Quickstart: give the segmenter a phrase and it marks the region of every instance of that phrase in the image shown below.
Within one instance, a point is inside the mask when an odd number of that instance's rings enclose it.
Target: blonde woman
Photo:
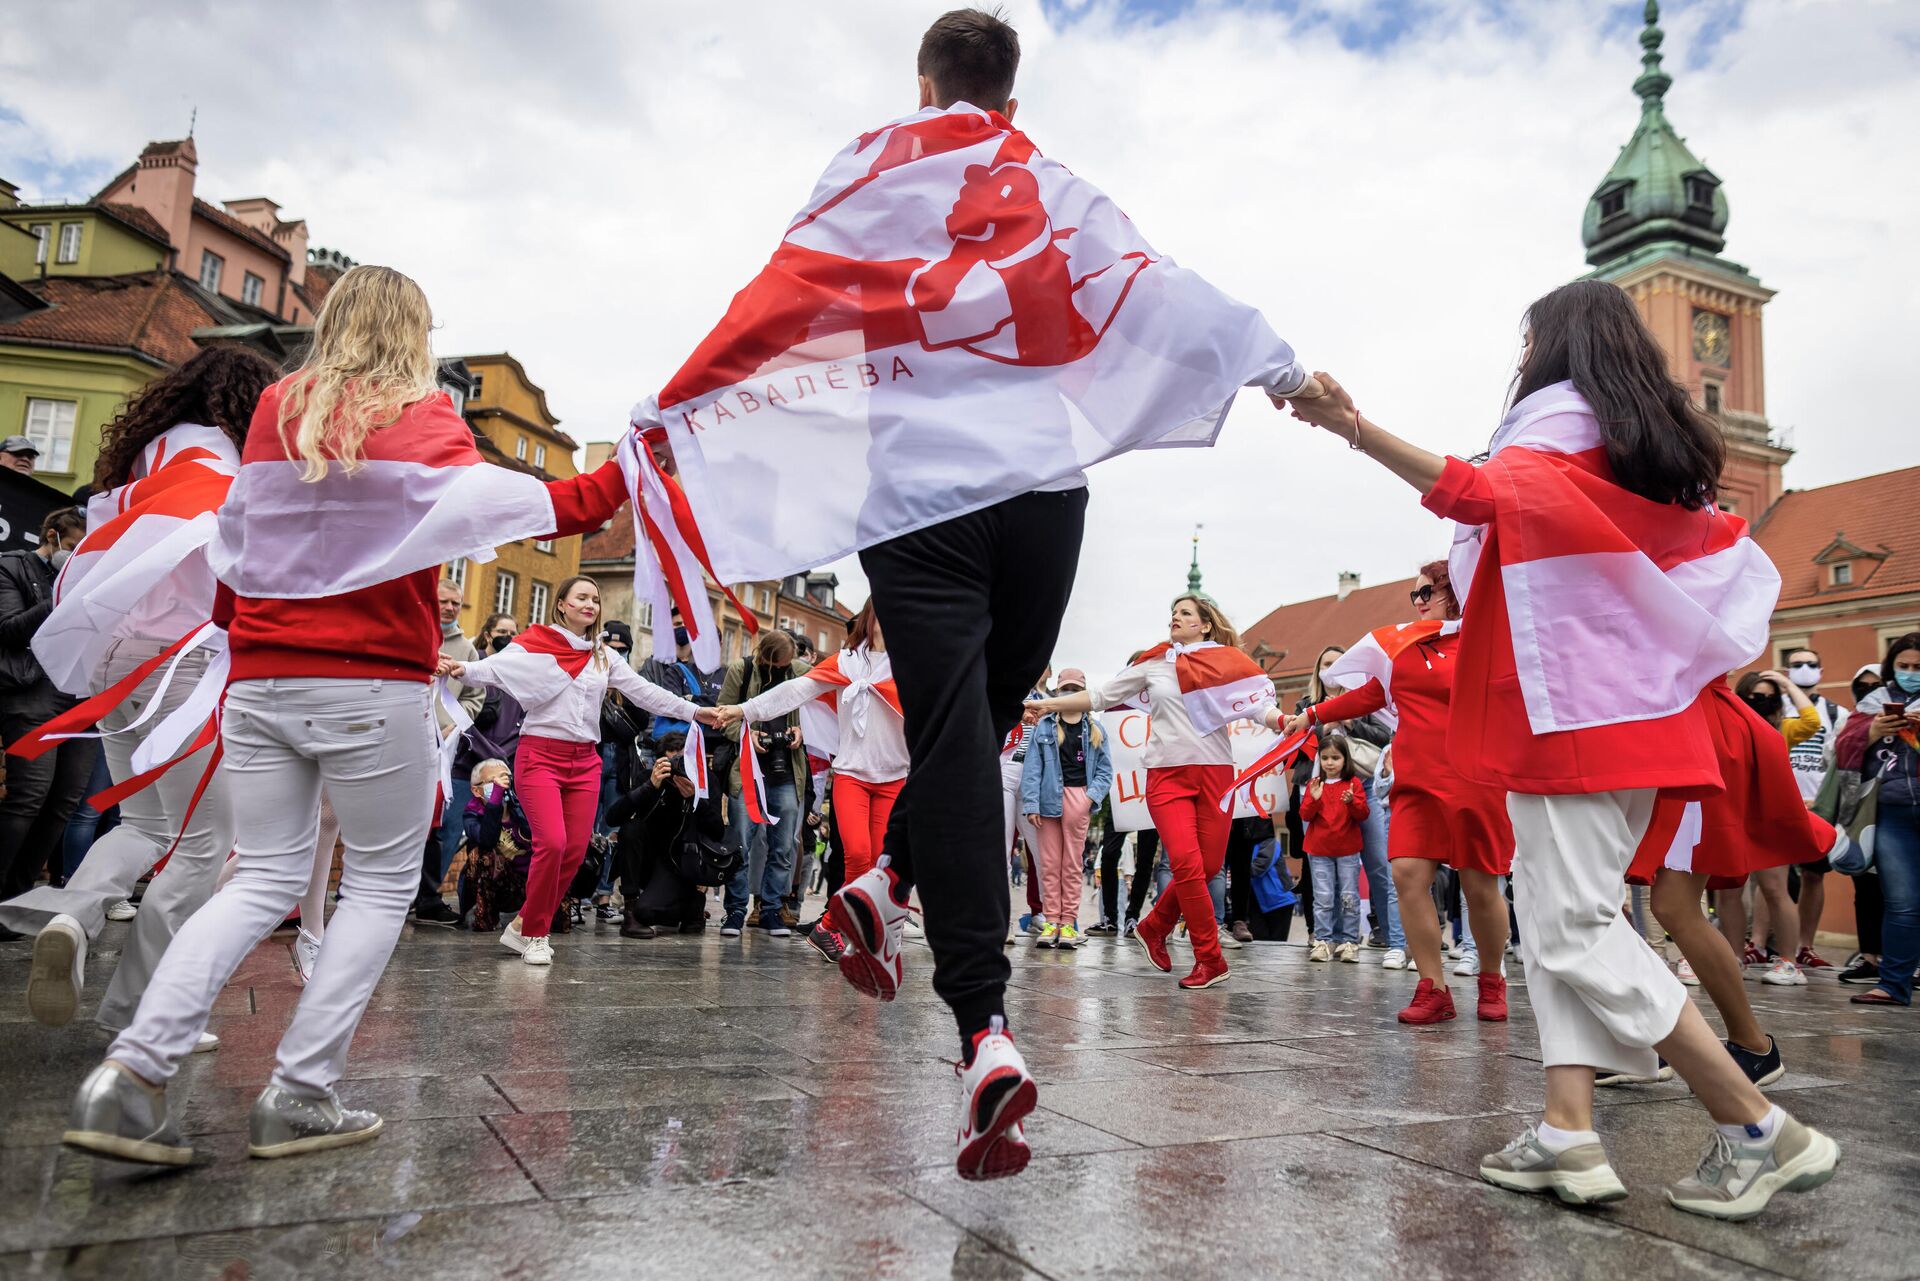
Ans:
[[[466,664],[443,659],[441,670],[468,685],[502,687],[526,708],[513,767],[516,791],[532,830],[532,851],[526,898],[520,916],[507,923],[499,940],[531,966],[551,965],[550,929],[564,892],[583,861],[592,836],[601,785],[600,709],[610,687],[652,714],[719,725],[719,716],[638,677],[622,654],[599,642],[600,598],[596,581],[577,575],[560,583],[551,623],[543,620],[518,633],[497,655]]]
[[[389,268],[358,266],[335,283],[317,321],[304,366],[262,395],[207,559],[220,581],[214,618],[228,630],[231,670],[221,729],[238,839],[235,877],[180,928],[129,1023],[79,1090],[65,1142],[99,1154],[155,1164],[184,1165],[193,1155],[167,1108],[166,1085],[205,1027],[215,998],[247,954],[285,918],[312,880],[323,786],[338,816],[344,843],[342,895],[248,1127],[251,1156],[278,1157],[366,1141],[382,1128],[377,1114],[343,1109],[334,1091],[352,1036],[404,923],[439,788],[432,685],[440,640],[435,597],[440,564],[509,540],[584,532],[610,518],[626,495],[615,464],[574,480],[550,483],[480,461],[470,429],[435,385],[428,302],[415,282]]]

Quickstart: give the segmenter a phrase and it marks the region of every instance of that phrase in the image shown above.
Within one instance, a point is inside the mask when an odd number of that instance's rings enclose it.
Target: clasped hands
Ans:
[[[1351,395],[1330,375],[1323,371],[1317,371],[1292,395],[1267,394],[1276,408],[1289,410],[1295,418],[1326,430],[1341,437],[1357,448],[1359,443],[1360,417]]]

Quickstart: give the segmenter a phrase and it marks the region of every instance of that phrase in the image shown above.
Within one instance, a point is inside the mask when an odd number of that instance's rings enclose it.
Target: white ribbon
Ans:
[[[682,753],[688,778],[695,786],[694,798],[696,802],[706,800],[710,794],[708,768],[703,730],[699,722],[693,721],[689,725]]]
[[[453,802],[452,774],[454,761],[465,734],[473,725],[472,717],[459,702],[453,687],[455,683],[443,675],[435,678],[434,683],[439,706],[453,725],[453,731],[443,736],[439,745],[440,769],[440,793],[444,803],[450,807]],[[447,821],[447,815],[443,814],[442,821]]]
[[[70,739],[99,739],[133,732],[156,715],[182,661],[197,648],[206,647],[218,656],[224,656],[227,642],[226,632],[216,624],[209,622],[200,627],[184,647],[174,655],[162,672],[159,684],[138,717],[118,730],[93,730],[45,736],[50,741],[64,741]],[[199,680],[203,685],[213,670],[211,663],[207,672]]]
[[[208,627],[219,633],[219,649],[185,700],[159,723],[133,751],[132,768],[135,774],[144,773],[170,760],[187,740],[197,733],[216,712],[227,687],[231,664],[231,655],[225,644],[225,632],[208,623]],[[165,682],[151,701],[149,710],[159,707]]]

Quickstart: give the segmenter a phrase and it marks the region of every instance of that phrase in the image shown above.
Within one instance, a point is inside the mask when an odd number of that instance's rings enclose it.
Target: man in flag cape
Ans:
[[[1019,1124],[1035,1092],[1005,1024],[1007,892],[994,751],[1020,715],[1020,700],[1048,660],[1075,574],[1086,506],[1085,467],[1134,448],[1211,444],[1240,386],[1298,392],[1308,377],[1262,317],[1152,247],[1110,198],[1043,152],[1013,125],[1019,38],[1004,21],[976,10],[954,10],[934,22],[919,48],[920,110],[859,136],[835,157],[766,265],[670,382],[634,409],[635,427],[669,444],[683,488],[648,465],[654,451],[629,444],[642,582],[659,618],[677,604],[696,636],[710,631],[697,568],[723,583],[782,576],[860,550],[877,609],[888,621],[913,770],[892,819],[873,897],[885,918],[850,932],[850,945],[885,952],[905,922],[907,894],[918,886],[935,961],[934,987],[956,1012],[964,1062],[960,1173],[974,1179],[1016,1173],[1028,1159]]]

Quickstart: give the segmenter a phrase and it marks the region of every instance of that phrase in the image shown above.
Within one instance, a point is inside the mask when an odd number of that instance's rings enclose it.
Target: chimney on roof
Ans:
[[[130,184],[121,198],[149,213],[165,229],[176,255],[176,265],[186,269],[187,264],[178,261],[189,243],[197,166],[197,153],[192,138],[182,140],[149,143],[142,151]]]
[[[1361,579],[1358,573],[1350,571],[1341,571],[1338,576],[1337,600],[1344,600],[1355,590],[1359,587]]]

